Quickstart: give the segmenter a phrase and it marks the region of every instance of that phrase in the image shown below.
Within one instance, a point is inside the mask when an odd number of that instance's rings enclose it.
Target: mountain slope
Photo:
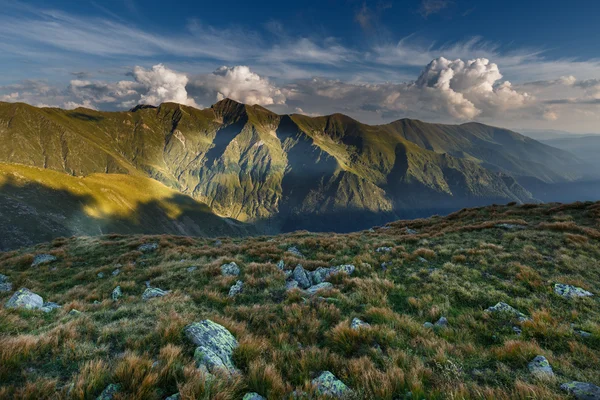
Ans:
[[[562,150],[567,151],[596,168],[597,171],[600,171],[600,135],[590,135],[587,136],[560,138],[544,140],[543,142],[548,145]]]

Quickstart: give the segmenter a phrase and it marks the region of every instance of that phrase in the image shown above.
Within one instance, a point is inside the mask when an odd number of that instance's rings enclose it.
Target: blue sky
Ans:
[[[124,109],[141,102],[176,101],[203,108],[224,97],[263,105],[279,113],[299,112],[312,115],[342,112],[368,123],[381,123],[404,117],[455,123],[473,120],[516,128],[562,129],[577,132],[596,132],[600,121],[600,57],[596,39],[600,3],[592,1],[486,1],[461,0],[361,1],[355,0],[219,2],[191,1],[164,2],[133,0],[87,1],[0,1],[0,101],[23,101],[36,105],[72,108],[79,106],[107,110]]]

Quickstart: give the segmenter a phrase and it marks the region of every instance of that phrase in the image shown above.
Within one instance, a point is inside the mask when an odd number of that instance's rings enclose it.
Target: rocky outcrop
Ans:
[[[299,287],[303,289],[308,289],[311,285],[311,281],[309,275],[305,269],[299,263],[293,271],[292,278],[297,282]]]
[[[563,297],[568,299],[582,297],[590,297],[594,295],[592,293],[581,288],[572,285],[556,283],[554,287],[555,293]]]
[[[234,336],[224,327],[210,320],[204,320],[189,325],[184,329],[184,333],[189,340],[198,346],[195,351],[194,357],[199,366],[204,365],[210,373],[219,370],[223,370],[231,374],[237,372],[232,359],[233,350],[238,347],[238,343]]]

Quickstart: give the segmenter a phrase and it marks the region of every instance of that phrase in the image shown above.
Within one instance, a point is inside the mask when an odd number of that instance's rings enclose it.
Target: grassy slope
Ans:
[[[243,234],[252,230],[241,224],[224,220],[213,213],[209,207],[177,192],[152,179],[120,174],[94,174],[84,177],[73,177],[50,170],[11,164],[0,164],[0,230],[2,234],[0,249],[13,248],[49,240],[59,236],[84,235],[94,235],[108,232],[127,233],[168,233],[206,236]]]
[[[314,234],[303,232],[272,237],[222,238],[222,246],[201,238],[130,236],[60,239],[44,245],[0,254],[0,273],[7,275],[17,288],[24,286],[65,307],[50,314],[0,308],[0,398],[44,398],[57,391],[56,398],[93,398],[110,382],[123,384],[122,398],[155,399],[180,391],[184,399],[199,398],[239,399],[245,391],[255,391],[272,399],[287,398],[294,389],[304,388],[319,371],[330,370],[354,390],[359,398],[397,399],[412,391],[414,399],[563,399],[559,384],[573,380],[600,383],[600,310],[599,306],[600,202],[568,205],[514,205],[467,209],[445,217],[391,223],[385,228],[349,234]],[[219,379],[213,387],[204,387],[202,375],[193,367],[193,346],[183,338],[182,329],[187,324],[207,317],[228,327],[241,342],[234,359],[243,374],[233,380]],[[289,269],[301,262],[306,269],[350,263],[358,267],[354,275],[333,277],[334,289],[322,295],[330,300],[308,299],[298,291],[284,292],[284,274],[274,265],[281,258]],[[513,330],[516,321],[490,315],[483,310],[503,300],[533,318],[523,324],[520,337]],[[220,276],[219,265],[232,260],[239,264],[246,290],[233,300],[226,295],[237,278]],[[541,381],[528,373],[527,364],[535,355],[546,355],[558,377]],[[566,300],[552,292],[556,282],[578,285],[595,293],[593,298]],[[140,298],[147,280],[154,286],[173,291],[168,296],[143,303]],[[47,266],[30,267],[34,254],[51,252],[60,260]],[[422,326],[425,321],[435,321],[442,315],[447,317],[451,328],[431,330]],[[159,241],[159,251],[146,256],[135,250],[140,243]],[[348,325],[355,316],[370,323],[372,328],[354,332]],[[126,296],[116,304],[110,300],[110,292],[118,284]],[[525,224],[527,229],[510,231],[495,227],[499,223]],[[284,251],[289,245],[297,246],[308,258],[301,260]],[[590,339],[574,335],[574,328],[592,332]],[[391,254],[374,251],[381,246],[392,247]],[[122,263],[121,272],[116,278],[109,273]],[[417,235],[406,234],[406,226],[419,231]],[[81,315],[68,315],[71,308],[82,311]],[[0,294],[0,301],[5,302],[11,294]],[[189,266],[199,267],[193,272],[186,271]]]

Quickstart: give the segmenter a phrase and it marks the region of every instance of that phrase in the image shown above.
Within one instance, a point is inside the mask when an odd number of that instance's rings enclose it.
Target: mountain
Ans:
[[[96,235],[104,233],[167,233],[198,236],[237,236],[256,233],[251,226],[219,217],[212,212],[208,206],[148,178],[121,174],[93,174],[83,177],[75,177],[46,169],[10,164],[0,164],[0,247],[0,251],[30,245],[60,237],[69,237],[75,235]]]
[[[546,144],[562,150],[570,152],[580,159],[592,166],[598,171],[600,171],[600,135],[586,135],[588,136],[561,138],[551,139],[542,141]]]
[[[556,130],[529,129],[519,129],[518,132],[526,136],[539,141],[544,142],[548,140],[559,139],[576,138],[588,136],[596,136],[600,135],[596,133],[576,133],[564,131]]]

